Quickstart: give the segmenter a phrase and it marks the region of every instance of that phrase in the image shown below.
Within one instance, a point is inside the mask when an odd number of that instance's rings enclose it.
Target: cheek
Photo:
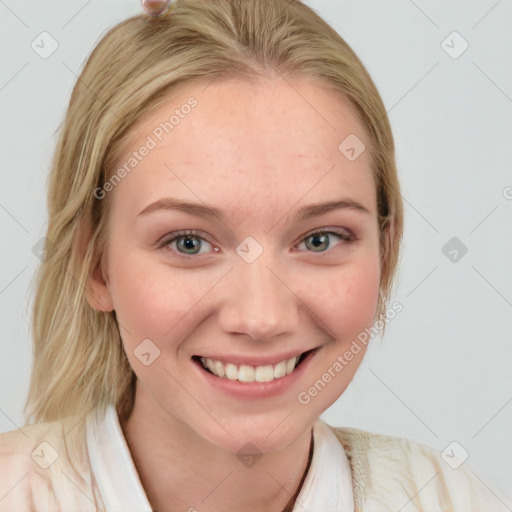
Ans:
[[[370,259],[365,262],[361,260],[356,264],[343,268],[335,275],[318,286],[310,304],[314,309],[315,316],[320,318],[334,339],[320,351],[316,362],[311,368],[307,384],[297,396],[298,403],[305,407],[313,417],[319,416],[339,398],[349,385],[362,361],[366,350],[368,338],[367,332],[374,322],[378,299],[380,280],[380,262]],[[360,341],[362,333],[365,337],[365,343]]]
[[[356,333],[373,324],[377,306],[380,281],[380,269],[378,260],[370,259],[366,260],[362,259],[355,263],[342,267],[336,272],[331,272],[322,280],[315,279],[317,284],[312,289],[305,290],[304,297],[309,297],[308,305],[321,320],[329,327],[332,334],[339,339]]]
[[[123,341],[130,346],[137,344],[145,338],[160,340],[172,331],[179,332],[180,324],[193,310],[195,305],[208,293],[210,278],[205,274],[174,269],[149,259],[143,251],[123,251],[123,257],[119,258],[121,251],[112,250],[112,261],[122,262],[117,265],[111,265],[109,274],[111,283],[110,288],[118,321],[122,327]]]
[[[341,301],[342,301],[346,312],[343,316],[344,320],[353,328],[357,328],[366,327],[372,324],[374,320],[377,306],[380,282],[380,273],[378,264],[366,266],[364,271],[358,270],[350,274],[347,279],[347,285],[344,290]],[[350,322],[351,317],[354,321]]]

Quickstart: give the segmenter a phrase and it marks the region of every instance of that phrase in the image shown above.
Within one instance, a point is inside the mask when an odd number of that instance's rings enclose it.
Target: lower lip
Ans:
[[[269,382],[244,382],[236,381],[223,377],[218,377],[204,369],[200,362],[192,360],[194,365],[198,370],[202,378],[213,387],[232,397],[248,399],[257,399],[275,396],[284,392],[293,386],[301,377],[310,365],[316,354],[317,350],[313,350],[292,373],[283,377],[275,379]]]

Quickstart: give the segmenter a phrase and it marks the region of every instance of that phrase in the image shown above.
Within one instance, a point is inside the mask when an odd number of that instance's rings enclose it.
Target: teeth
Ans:
[[[285,376],[287,372],[287,365],[285,361],[283,361],[274,366],[274,378],[279,378]]]
[[[237,380],[241,382],[269,382],[275,379],[283,377],[290,374],[294,371],[298,360],[300,356],[296,356],[288,360],[282,361],[275,365],[249,366],[251,365],[237,365],[230,363],[225,364],[220,361],[202,357],[200,359],[204,367],[209,369],[215,375],[219,377],[224,377],[230,380]]]
[[[264,366],[260,366],[256,367],[255,376],[255,380],[258,382],[268,382],[274,380],[274,369],[272,365],[268,365]]]
[[[286,361],[286,374],[288,374],[292,372],[295,366],[296,360],[291,359],[291,360]]]
[[[225,371],[224,366],[220,361],[216,361],[214,364],[214,368],[213,373],[214,373],[220,377],[224,377],[225,375]]]
[[[210,359],[206,359],[206,364],[207,368],[211,370],[213,373],[215,370],[215,365],[214,361]]]
[[[241,365],[238,369],[238,380],[242,382],[254,382],[255,378],[255,368],[251,366],[245,365]]]
[[[238,378],[238,368],[236,365],[232,364],[227,364],[225,367],[225,377],[231,380],[237,380]]]

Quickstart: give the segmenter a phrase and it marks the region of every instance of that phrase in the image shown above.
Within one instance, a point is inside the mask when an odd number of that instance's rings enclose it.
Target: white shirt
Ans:
[[[297,500],[294,512],[379,512],[386,511],[443,512],[512,512],[512,500],[497,493],[485,479],[466,462],[455,468],[445,460],[439,451],[407,439],[397,438],[350,428],[334,428],[317,420],[313,429],[315,446],[311,465]],[[138,476],[115,410],[112,406],[103,417],[99,417],[99,409],[89,414],[84,426],[82,418],[71,416],[50,422],[31,425],[0,435],[0,512],[139,512],[150,512],[150,506]]]
[[[115,407],[111,405],[103,418],[96,413],[91,413],[87,419],[87,444],[92,474],[106,511],[111,512],[153,512],[141,483],[121,428]],[[354,502],[350,464],[344,449],[329,426],[321,420],[317,420],[313,427],[314,449],[311,464],[296,502],[293,512],[354,512]]]

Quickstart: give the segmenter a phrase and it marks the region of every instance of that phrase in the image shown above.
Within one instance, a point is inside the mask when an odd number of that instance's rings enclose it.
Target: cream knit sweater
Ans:
[[[410,512],[414,511],[431,512],[503,512],[512,510],[512,504],[503,497],[499,497],[467,463],[455,470],[443,461],[438,451],[408,440],[347,428],[332,428],[335,434],[343,446],[349,459],[352,473],[355,512]],[[0,434],[0,512],[86,512],[104,510],[91,472],[87,450],[83,442],[75,454],[70,443],[72,433],[78,433],[80,421],[73,418],[66,418],[60,421],[27,426],[22,429]]]
[[[479,474],[466,463],[453,470],[442,458],[437,450],[406,439],[376,434],[355,429],[333,428],[335,433],[345,449],[351,463],[355,508],[355,512],[381,512],[385,511],[404,512],[420,511],[427,512],[499,512],[512,511],[512,503],[503,496],[499,496]]]

